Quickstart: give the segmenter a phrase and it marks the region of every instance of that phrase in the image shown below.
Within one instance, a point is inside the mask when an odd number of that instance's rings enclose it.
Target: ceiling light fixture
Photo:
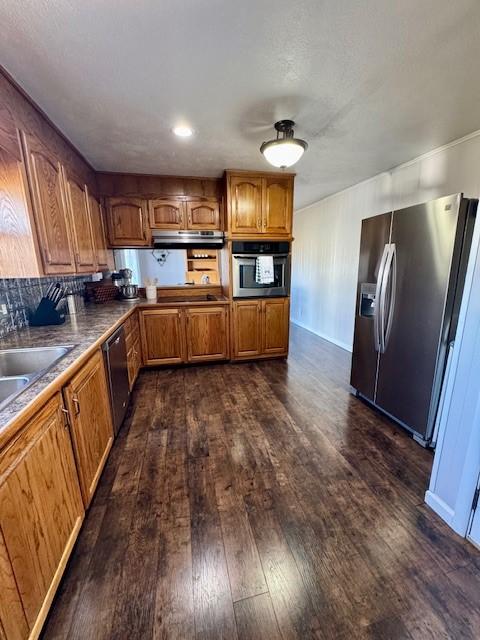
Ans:
[[[190,127],[181,125],[183,126],[177,126],[172,129],[173,133],[177,136],[182,137],[189,137],[193,135],[193,131]]]
[[[291,120],[279,120],[274,126],[277,132],[277,139],[262,143],[259,151],[264,155],[267,161],[275,167],[284,168],[289,167],[296,163],[301,157],[309,145],[303,140],[295,138],[293,129],[295,122]]]

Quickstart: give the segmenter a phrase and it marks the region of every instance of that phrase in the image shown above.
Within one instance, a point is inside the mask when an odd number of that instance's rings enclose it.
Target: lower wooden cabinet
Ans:
[[[68,427],[65,417],[61,393],[57,393],[31,420],[22,433],[2,453],[0,464],[0,623],[7,638],[36,638],[39,634],[82,522],[84,511]]]
[[[267,299],[253,299],[234,301],[233,306],[233,359],[247,359],[259,357],[278,356],[284,356],[288,354],[289,321],[289,298],[271,298]]]
[[[253,357],[261,355],[262,351],[262,301],[258,300],[246,300],[233,303],[233,328],[234,340],[233,349],[234,357]]]
[[[71,433],[83,500],[86,508],[90,503],[113,442],[113,427],[109,396],[103,358],[101,352],[97,351],[71,380],[64,390],[64,394],[69,413]]]
[[[145,310],[141,312],[141,326],[143,361],[144,365],[177,364],[187,362],[210,361],[227,359],[229,355],[228,322],[228,309],[226,305],[221,306],[160,309]]]
[[[219,307],[206,307],[190,308],[185,311],[186,321],[186,353],[188,362],[194,362],[226,359],[229,357],[228,348],[228,312],[226,306]]]
[[[184,315],[181,309],[159,309],[145,310],[141,312],[141,328],[143,360],[144,365],[171,364],[178,364],[185,361],[185,346]]]

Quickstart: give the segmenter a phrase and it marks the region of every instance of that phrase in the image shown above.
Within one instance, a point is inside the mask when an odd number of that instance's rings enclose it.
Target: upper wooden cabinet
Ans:
[[[217,199],[205,199],[207,200],[193,201],[186,201],[187,221],[187,228],[192,230],[196,229],[203,230],[217,230],[221,229],[220,210],[220,205]]]
[[[90,503],[113,442],[113,429],[109,395],[102,354],[98,350],[74,377],[64,389],[65,397],[69,413],[71,432],[83,500],[86,508]]]
[[[61,394],[57,393],[32,419],[23,432],[2,454],[0,467],[0,562],[6,550],[11,563],[11,567],[24,612],[29,634],[20,634],[20,630],[25,626],[18,608],[8,571],[0,571],[0,588],[2,604],[6,594],[12,604],[11,614],[19,624],[17,635],[13,634],[6,637],[38,637],[43,622],[82,522],[84,512],[67,424],[64,418]],[[5,620],[0,620],[5,629]],[[14,618],[6,621],[13,624]]]
[[[148,201],[149,211],[150,227],[154,229],[170,229],[177,230],[186,229],[185,202],[180,200],[159,198]]]
[[[264,192],[263,211],[263,233],[274,236],[279,235],[291,235],[292,227],[293,203],[293,181],[292,177],[272,176],[264,178],[263,188]]]
[[[288,354],[289,319],[289,298],[267,298],[265,299],[237,300],[233,304],[233,359],[250,359],[258,357],[277,356],[284,356]]]
[[[0,254],[0,278],[25,277],[33,277],[43,274],[43,263],[39,257],[35,231],[27,196],[28,189],[19,140],[13,119],[8,112],[0,107],[0,227],[1,231]]]
[[[294,176],[290,174],[252,174],[240,172],[227,172],[227,198],[228,230],[230,235],[234,237],[256,237],[260,236],[277,237],[290,237],[292,232],[293,202],[293,186]]]
[[[187,199],[189,200],[178,198],[157,198],[148,201],[150,227],[153,229],[196,230],[218,230],[222,228],[220,216],[220,204],[217,198]]]
[[[226,305],[218,307],[198,307],[185,310],[186,320],[186,353],[188,362],[194,362],[216,360],[221,360],[229,357],[228,348],[228,313]]]
[[[262,191],[263,185],[263,181],[261,177],[239,176],[231,175],[228,180],[228,225],[229,232],[233,235],[258,234],[262,234],[262,206],[263,196]]]
[[[73,235],[76,269],[77,273],[91,273],[97,270],[97,261],[89,206],[87,189],[86,185],[67,170],[64,170],[67,199],[67,203]]]
[[[95,197],[90,194],[88,196],[88,201],[90,213],[90,219],[92,228],[94,245],[95,249],[97,266],[97,270],[101,271],[113,268],[113,260],[112,251],[108,249],[105,222],[101,205]]]
[[[115,247],[138,246],[150,246],[151,236],[148,224],[148,217],[147,202],[145,199],[132,197],[114,197],[106,199],[106,207],[108,234],[110,246]]]
[[[59,161],[42,142],[32,135],[24,134],[23,136],[27,159],[27,169],[32,195],[35,218],[39,236],[39,242],[45,274],[66,274],[75,273],[76,269],[73,240],[66,200],[65,184],[61,165]]]

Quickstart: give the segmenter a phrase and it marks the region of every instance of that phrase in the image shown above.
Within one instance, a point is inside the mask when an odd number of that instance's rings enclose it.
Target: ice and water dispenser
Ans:
[[[360,316],[365,317],[373,317],[375,309],[376,285],[369,283],[361,283],[360,290],[360,299],[359,312]]]

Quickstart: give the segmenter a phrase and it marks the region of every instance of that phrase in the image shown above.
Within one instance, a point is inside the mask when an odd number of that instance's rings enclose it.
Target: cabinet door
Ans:
[[[129,381],[129,385],[130,391],[132,390],[136,381],[141,365],[141,351],[140,340],[138,339],[133,342],[133,343],[128,351],[127,356],[128,375]]]
[[[289,317],[289,300],[285,298],[283,299],[269,299],[263,301],[263,347],[262,351],[264,354],[279,355],[286,355],[288,351]]]
[[[235,358],[252,357],[262,354],[262,301],[258,300],[246,300],[244,301],[234,301],[233,306],[234,355]]]
[[[67,198],[67,202],[73,234],[76,268],[77,272],[82,273],[86,272],[91,273],[97,270],[92,227],[90,216],[90,210],[88,204],[86,186],[65,170],[65,179]]]
[[[262,233],[262,178],[258,177],[238,176],[229,176],[229,212],[230,230],[232,234],[242,235],[243,234],[257,234]]]
[[[107,222],[110,245],[115,247],[146,246],[150,245],[150,233],[148,229],[147,210],[147,206],[146,201],[140,198],[120,197],[113,197],[106,200]]]
[[[171,229],[175,230],[186,229],[185,202],[173,199],[155,199],[149,201],[149,211],[150,227],[160,229]]]
[[[220,206],[218,200],[212,199],[211,200],[199,201],[190,201],[186,203],[187,213],[187,223],[188,229],[196,229],[217,230],[221,229],[220,214]]]
[[[200,307],[187,309],[186,314],[187,358],[188,362],[215,360],[220,360],[228,358],[228,335],[227,308],[223,306],[221,307]]]
[[[39,236],[39,242],[46,274],[67,274],[76,272],[72,235],[66,201],[65,187],[60,163],[49,151],[45,146],[32,136],[24,134],[23,138],[26,150],[28,174],[32,195],[35,219],[37,224]]]
[[[98,270],[103,270],[110,269],[113,264],[113,258],[111,250],[108,250],[106,233],[102,207],[96,198],[89,193],[88,200],[92,230],[94,247],[95,249],[97,266]]]
[[[81,525],[84,512],[70,439],[62,411],[61,393],[57,393],[31,421],[23,433],[2,455],[0,466],[0,525],[8,555],[11,561],[17,586],[30,630],[35,625],[37,633],[32,632],[32,636],[36,637],[44,620]]]
[[[28,189],[19,142],[13,119],[6,110],[0,107],[0,227],[1,231],[0,254],[0,278],[9,278],[26,277],[43,275],[42,263],[37,258],[33,227],[26,195]]]
[[[28,626],[16,582],[10,558],[9,558],[3,535],[0,528],[0,634],[0,638],[5,638],[9,640],[23,640],[29,636]],[[4,633],[2,636],[2,629]]]
[[[264,179],[263,225],[263,233],[276,236],[283,235],[290,236],[292,228],[293,202],[293,182],[291,177],[271,176]]]
[[[70,424],[73,443],[83,500],[86,508],[90,503],[113,442],[113,429],[109,395],[102,354],[98,350],[75,376],[64,389],[65,398],[70,416]]]
[[[184,313],[179,309],[160,309],[156,310],[146,310],[141,312],[141,330],[143,361],[145,365],[166,364],[177,364],[185,361],[185,344]]]

